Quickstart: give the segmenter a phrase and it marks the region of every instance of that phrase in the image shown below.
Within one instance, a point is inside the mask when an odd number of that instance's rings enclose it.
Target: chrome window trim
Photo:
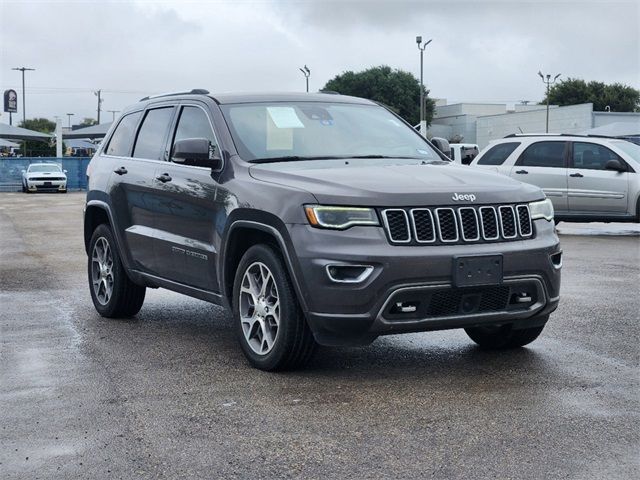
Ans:
[[[518,229],[517,216],[513,206],[509,205],[502,205],[498,207],[498,211],[500,222],[500,230],[504,239],[512,239],[518,237]],[[514,224],[514,234],[509,236],[506,235],[504,229],[504,224],[502,210],[504,208],[508,208],[513,216]]]
[[[441,242],[446,243],[453,243],[458,242],[460,237],[459,233],[458,224],[458,217],[456,213],[455,209],[448,207],[444,208],[435,208],[435,215],[437,223],[439,237]],[[442,231],[440,223],[439,215],[439,211],[452,211],[456,235],[455,239],[449,240],[444,240],[442,236]]]
[[[425,244],[432,243],[436,242],[437,239],[436,226],[432,212],[427,208],[415,208],[410,210],[411,218],[411,224],[415,239],[417,243]],[[433,233],[431,240],[420,240],[418,237],[417,231],[415,223],[414,212],[417,211],[421,212],[424,211],[428,213],[431,220]]]
[[[458,207],[458,215],[460,223],[462,238],[465,241],[476,241],[480,240],[480,228],[478,220],[478,215],[475,208],[471,207]],[[462,217],[462,211],[467,210],[472,211],[474,216],[476,226],[477,236],[472,238],[467,238],[465,234],[464,224]]]
[[[411,243],[411,228],[408,217],[407,213],[404,209],[396,208],[392,208],[390,209],[386,209],[382,210],[382,216],[384,225],[390,240],[394,243]],[[407,230],[407,236],[408,236],[407,240],[397,240],[393,239],[389,225],[387,217],[387,212],[395,212],[397,211],[401,212],[404,216],[406,226]]]
[[[480,225],[482,229],[482,236],[484,240],[496,240],[500,238],[500,224],[498,214],[496,211],[495,207],[488,206],[484,206],[479,208],[480,216]],[[493,216],[495,220],[496,228],[496,235],[492,237],[487,236],[484,230],[484,226],[483,217],[484,217],[483,210],[489,210]]]

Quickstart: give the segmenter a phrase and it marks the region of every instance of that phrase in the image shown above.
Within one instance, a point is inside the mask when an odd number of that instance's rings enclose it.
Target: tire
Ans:
[[[483,349],[494,350],[501,350],[517,348],[524,346],[536,340],[544,329],[544,325],[523,329],[514,329],[512,324],[506,325],[492,325],[480,327],[465,328],[465,331],[470,338]]]
[[[636,211],[636,223],[640,223],[640,197],[637,202]]]
[[[308,362],[316,349],[316,342],[298,303],[289,275],[280,254],[270,246],[260,244],[249,248],[240,261],[235,275],[232,301],[234,321],[234,326],[242,351],[252,366],[266,371],[291,370],[302,366]]]
[[[21,186],[23,194],[24,193],[28,192],[27,191],[27,189],[24,184],[24,182]]]
[[[124,318],[133,316],[139,312],[144,301],[146,288],[133,283],[129,278],[122,264],[110,225],[100,224],[94,231],[90,243],[88,262],[88,277],[89,287],[93,303],[100,316],[111,318]],[[111,285],[111,292],[109,295],[108,286]]]

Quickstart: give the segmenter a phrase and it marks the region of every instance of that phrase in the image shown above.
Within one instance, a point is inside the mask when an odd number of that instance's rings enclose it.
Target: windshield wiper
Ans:
[[[259,158],[251,160],[250,159],[250,163],[262,163],[281,162],[298,161],[309,160],[332,159],[338,158],[340,157],[322,156],[281,156],[279,157],[271,157]]]

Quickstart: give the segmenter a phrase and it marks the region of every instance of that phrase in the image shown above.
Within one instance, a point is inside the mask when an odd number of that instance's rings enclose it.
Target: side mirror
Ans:
[[[172,155],[171,157],[173,162],[186,165],[209,167],[213,170],[219,170],[222,166],[222,160],[216,146],[212,144],[208,139],[202,138],[190,138],[176,141],[174,144]]]
[[[448,140],[444,138],[436,137],[431,138],[431,143],[441,152],[448,158],[451,158],[451,149]]]
[[[628,171],[626,167],[620,160],[616,159],[611,159],[606,162],[605,167],[606,170],[613,170],[619,172],[623,172]]]
[[[65,174],[69,172],[65,169],[64,171],[63,169],[63,173],[65,173]]]
[[[26,174],[26,170],[24,168],[21,172],[24,174],[25,172]]]

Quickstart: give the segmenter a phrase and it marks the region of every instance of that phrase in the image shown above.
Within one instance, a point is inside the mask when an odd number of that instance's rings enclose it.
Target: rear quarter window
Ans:
[[[121,156],[129,156],[130,154],[137,125],[143,112],[136,112],[123,116],[110,139],[105,151],[106,155]]]
[[[477,162],[478,165],[502,165],[511,154],[520,144],[520,142],[508,142],[495,145],[488,150]]]

